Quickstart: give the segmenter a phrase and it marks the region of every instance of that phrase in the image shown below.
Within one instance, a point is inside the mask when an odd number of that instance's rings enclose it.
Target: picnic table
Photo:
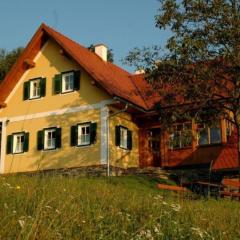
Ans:
[[[230,179],[224,179],[222,182],[223,188],[220,192],[220,196],[223,197],[227,196],[231,198],[232,199],[238,198],[239,201],[240,199],[240,181],[238,181]]]
[[[207,197],[211,196],[216,198],[221,197],[229,197],[232,199],[238,198],[240,201],[240,181],[235,181],[231,179],[224,179],[220,182],[222,183],[217,183],[206,181],[196,181],[185,183],[181,186],[174,186],[166,184],[159,184],[156,186],[160,189],[164,190],[168,190],[176,192],[188,193],[191,191],[202,196]]]
[[[191,183],[190,184],[189,188],[195,193],[202,195],[205,197],[212,196],[216,198],[219,197],[219,192],[221,191],[222,187],[222,185],[218,183],[214,183],[205,181],[195,181]]]

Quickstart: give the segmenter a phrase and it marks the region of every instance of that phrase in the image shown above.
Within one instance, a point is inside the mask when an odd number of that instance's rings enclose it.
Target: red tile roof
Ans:
[[[138,75],[136,76],[109,62],[106,62],[97,55],[84,47],[58,32],[44,24],[42,24],[33,37],[21,56],[5,78],[0,86],[0,90],[1,94],[0,98],[0,102],[4,102],[25,71],[24,66],[24,59],[33,59],[46,41],[50,38],[56,41],[70,57],[74,59],[88,74],[94,78],[94,80],[112,96],[117,96],[127,101],[136,105],[144,110],[148,110],[154,104],[149,95],[148,98],[145,89],[149,91],[151,87],[149,85],[145,80],[143,75]]]

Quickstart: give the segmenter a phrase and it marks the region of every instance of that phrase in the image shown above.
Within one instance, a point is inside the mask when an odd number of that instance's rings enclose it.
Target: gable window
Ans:
[[[40,150],[51,150],[59,148],[61,148],[61,128],[52,127],[54,128],[49,128],[38,131],[38,138],[37,149]]]
[[[69,72],[64,72],[60,74],[56,74],[53,79],[53,90],[54,94],[67,93],[79,90],[80,88],[80,71],[67,71]]]
[[[119,125],[115,127],[115,145],[127,150],[131,150],[132,148],[132,131],[131,131],[127,128]]]
[[[192,146],[192,124],[190,123],[183,123],[181,124],[177,124],[173,126],[169,133],[169,148],[172,149],[176,149],[190,147]]]
[[[69,72],[67,73],[63,73],[62,76],[62,93],[70,92],[74,90],[74,72]]]
[[[7,154],[11,154],[9,153],[16,154],[23,153],[28,151],[29,139],[29,133],[24,132],[21,132],[17,133],[13,133],[13,134],[8,136],[7,139]]]
[[[34,78],[36,79],[32,79],[26,82],[24,82],[23,91],[23,100],[30,100],[40,98],[45,96],[46,94],[46,78]]]
[[[216,144],[221,143],[221,135],[220,122],[219,122],[217,123],[216,123],[212,126],[208,126],[207,124],[203,123],[198,124],[198,145],[203,145]]]
[[[41,84],[41,79],[37,79],[35,80],[31,80],[30,83],[30,99],[39,98],[41,95],[41,87],[40,82]]]
[[[97,127],[97,123],[88,122],[86,123],[81,123],[71,127],[71,146],[76,146],[78,147],[90,145],[95,143],[96,141]]]

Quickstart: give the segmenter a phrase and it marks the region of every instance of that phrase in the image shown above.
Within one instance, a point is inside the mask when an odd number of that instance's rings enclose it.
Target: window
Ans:
[[[14,134],[13,137],[13,153],[22,153],[24,150],[24,133],[20,133],[18,134]]]
[[[49,130],[45,130],[44,133],[44,149],[46,150],[55,149],[56,147],[56,129],[47,129]]]
[[[69,72],[65,72],[58,74],[56,74],[53,79],[53,92],[54,94],[67,93],[79,90],[80,88],[80,71],[67,71]]]
[[[61,128],[53,127],[51,128],[49,128],[38,131],[37,136],[38,141],[37,144],[37,149],[40,150],[51,150],[59,148],[61,148]]]
[[[8,135],[7,138],[7,154],[17,154],[21,153],[26,152],[28,151],[29,143],[29,133],[24,132],[20,132],[18,133],[13,133],[12,135]]]
[[[78,125],[78,144],[77,144],[78,146],[85,145],[89,145],[90,143],[90,123],[88,124]]]
[[[115,145],[120,147],[121,148],[129,150],[133,149],[132,148],[132,131],[131,131],[127,128],[119,125],[115,127]]]
[[[38,98],[43,97],[46,95],[46,78],[34,78],[36,79],[32,79],[26,82],[24,82],[23,91],[23,100],[29,100]]]
[[[198,123],[198,145],[203,145],[216,144],[221,143],[221,134],[220,123],[216,123],[216,124],[212,126],[208,126],[204,123],[200,123],[199,125]]]
[[[41,84],[40,86],[41,79],[37,79],[35,80],[31,80],[30,83],[30,99],[39,98],[41,95]]]
[[[88,122],[84,123],[80,123],[71,127],[71,146],[76,146],[78,147],[90,145],[95,143],[96,142],[97,130],[97,123],[91,122]]]
[[[128,130],[125,128],[121,127],[120,130],[120,147],[123,148],[127,149],[127,134]]]
[[[70,92],[74,90],[74,72],[69,72],[67,73],[63,73],[62,76],[62,93]]]
[[[226,122],[226,134],[228,138],[232,136],[234,132],[234,128],[235,128],[233,123],[227,120],[225,120]]]
[[[190,123],[182,123],[184,124],[180,124],[174,125],[170,131],[169,138],[169,148],[172,149],[176,149],[188,147],[192,146],[192,124]]]

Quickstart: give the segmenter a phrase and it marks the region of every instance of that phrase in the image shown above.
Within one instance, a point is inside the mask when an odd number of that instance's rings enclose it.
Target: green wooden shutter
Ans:
[[[28,81],[29,82],[24,82],[23,91],[23,100],[28,100],[30,96],[30,82]]]
[[[43,150],[44,148],[44,132],[45,131],[42,130],[38,131],[37,136],[37,150]]]
[[[56,148],[61,148],[61,128],[56,128]]]
[[[132,150],[132,131],[128,130],[127,133],[127,148],[128,150]]]
[[[24,152],[28,152],[29,148],[29,133],[24,133],[24,144],[23,148]]]
[[[80,88],[80,80],[81,72],[79,71],[75,71],[74,74],[74,90],[79,90]]]
[[[71,143],[70,141],[71,146],[76,146],[77,144],[78,130],[77,126],[75,125],[76,126],[71,126]]]
[[[7,154],[9,154],[13,153],[13,135],[8,135],[7,138]]]
[[[97,128],[97,123],[91,123],[90,126],[90,144],[92,144],[96,142]]]
[[[62,89],[62,75],[60,74],[58,74],[54,76],[53,81],[53,85],[54,89],[53,87],[53,92],[54,94],[58,94],[61,93]]]
[[[42,78],[40,83],[40,87],[41,91],[40,89],[41,93],[41,97],[45,97],[46,93],[46,78]]]
[[[120,145],[120,126],[116,126],[115,129],[115,145],[118,146]]]

